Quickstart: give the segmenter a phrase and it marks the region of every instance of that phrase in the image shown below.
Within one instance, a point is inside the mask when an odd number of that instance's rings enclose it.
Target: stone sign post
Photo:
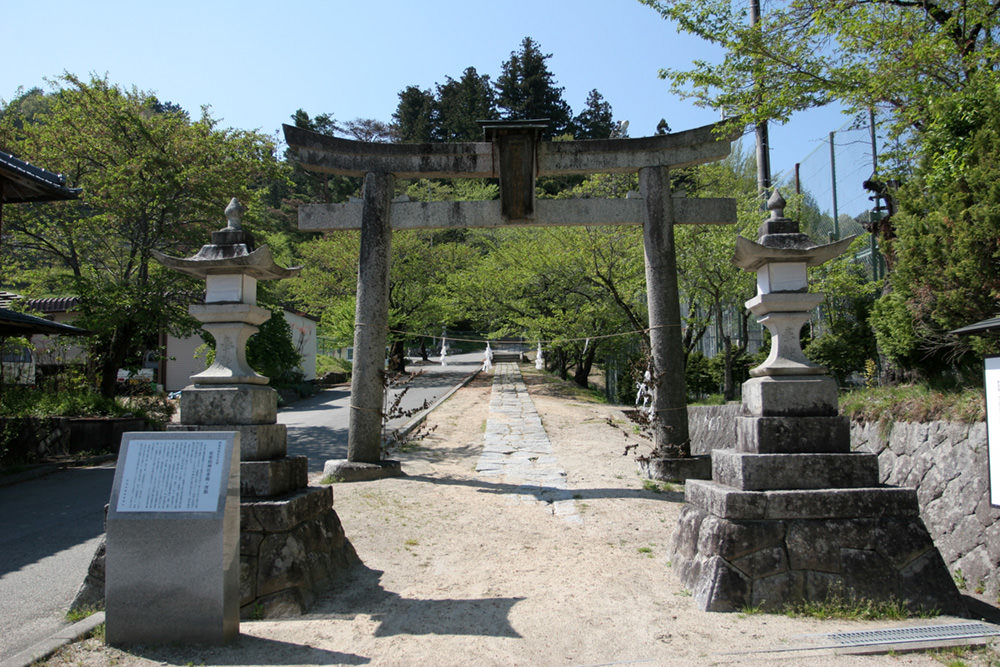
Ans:
[[[835,597],[901,602],[910,608],[960,613],[964,604],[920,517],[915,489],[879,485],[878,462],[875,454],[851,452],[848,417],[838,415],[836,382],[803,355],[799,341],[800,330],[823,295],[807,293],[807,267],[816,266],[843,253],[854,237],[816,247],[783,212],[785,203],[776,191],[768,204],[772,216],[761,226],[757,243],[739,237],[733,263],[757,274],[758,294],[745,304],[772,333],[770,354],[743,386],[743,409],[737,423],[735,449],[712,450],[712,480],[687,480],[684,507],[671,545],[673,567],[701,610],[734,611],[750,607],[779,611],[789,604]]]
[[[106,611],[106,641],[111,644],[225,643],[239,634],[239,434],[234,432],[207,432],[195,434],[126,433],[123,437],[107,515],[105,607]]]
[[[301,206],[298,226],[305,231],[361,229],[361,240],[348,455],[347,461],[327,461],[325,473],[347,480],[399,473],[398,464],[382,461],[381,429],[391,231],[395,229],[569,225],[643,225],[655,391],[653,404],[654,446],[664,456],[686,456],[689,449],[673,224],[732,224],[737,220],[734,200],[673,197],[670,191],[669,170],[722,159],[730,153],[730,137],[719,135],[716,125],[647,138],[552,142],[539,141],[546,120],[484,121],[485,142],[422,144],[376,144],[335,138],[285,125],[284,135],[304,168],[320,172],[365,178],[361,200],[338,204]],[[536,177],[574,174],[639,172],[639,196],[622,199],[535,200]],[[454,202],[415,202],[393,200],[393,180],[419,178],[499,178],[500,198],[496,201]]]

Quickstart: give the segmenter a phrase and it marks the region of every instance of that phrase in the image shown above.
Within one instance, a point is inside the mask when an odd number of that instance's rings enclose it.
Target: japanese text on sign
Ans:
[[[215,512],[218,506],[223,471],[225,440],[199,440],[133,439],[127,450],[118,498],[117,512]]]

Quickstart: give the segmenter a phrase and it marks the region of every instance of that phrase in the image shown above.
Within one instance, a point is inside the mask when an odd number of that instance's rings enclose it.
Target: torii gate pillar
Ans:
[[[384,364],[388,327],[389,274],[391,249],[391,203],[394,181],[392,174],[371,172],[365,175],[362,189],[361,240],[356,302],[353,369],[351,387],[348,446],[348,462],[381,466],[381,414],[384,392]]]
[[[670,381],[666,372],[669,364],[677,364],[684,360],[675,247],[673,210],[668,168],[662,167],[648,167],[639,170],[640,191],[644,202],[643,232],[648,313],[650,325],[650,342],[654,384],[652,425],[656,456],[665,458],[686,457],[690,454],[685,382],[676,382],[676,377],[684,378],[683,370],[673,375],[675,381]]]

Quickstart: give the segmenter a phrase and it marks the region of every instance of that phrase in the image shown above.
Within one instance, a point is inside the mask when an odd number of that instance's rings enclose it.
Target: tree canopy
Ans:
[[[67,73],[53,82],[53,92],[40,98],[40,91],[31,91],[5,107],[0,122],[0,144],[66,176],[69,183],[84,190],[79,200],[21,207],[6,211],[3,276],[8,283],[29,292],[57,288],[81,297],[80,325],[97,333],[87,341],[98,369],[102,393],[113,393],[118,369],[127,366],[146,349],[155,349],[161,332],[189,333],[194,326],[185,309],[202,287],[152,261],[152,250],[187,256],[208,239],[209,232],[224,225],[223,210],[233,195],[250,204],[259,195],[258,187],[277,174],[273,143],[258,133],[221,129],[205,109],[197,120],[191,120],[186,112],[139,89],[124,89],[96,76],[86,81]]]
[[[889,260],[890,272],[870,319],[883,358],[908,375],[936,376],[978,365],[979,354],[1000,351],[996,334],[960,340],[948,331],[995,315],[1000,308],[1000,289],[993,278],[1000,258],[1000,219],[995,212],[1000,206],[1000,167],[995,160],[998,114],[1000,3],[986,0],[793,0],[768,5],[755,26],[750,24],[746,6],[726,0],[640,0],[685,30],[724,48],[721,61],[696,60],[690,69],[661,69],[674,89],[743,123],[787,120],[798,111],[834,102],[855,113],[873,111],[890,139],[878,173],[869,180],[883,184],[882,192],[898,213],[871,226]]]

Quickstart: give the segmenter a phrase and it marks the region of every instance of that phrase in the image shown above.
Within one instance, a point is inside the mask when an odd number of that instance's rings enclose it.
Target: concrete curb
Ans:
[[[5,473],[0,476],[0,487],[9,486],[22,482],[39,478],[55,472],[61,468],[56,464],[40,464],[16,473]]]
[[[105,454],[80,459],[76,459],[54,463],[33,464],[21,472],[0,474],[0,487],[10,486],[21,482],[28,481],[42,477],[64,469],[93,466],[115,460],[118,456],[115,454]]]
[[[429,414],[460,389],[464,387],[482,372],[480,368],[471,373],[460,382],[443,395],[437,399],[426,409],[420,413],[400,428],[396,430],[400,437],[405,438],[423,422]]]
[[[4,660],[0,661],[0,667],[28,667],[34,663],[48,658],[60,648],[81,638],[88,634],[105,621],[105,613],[101,610],[82,620],[65,627],[29,648]]]

